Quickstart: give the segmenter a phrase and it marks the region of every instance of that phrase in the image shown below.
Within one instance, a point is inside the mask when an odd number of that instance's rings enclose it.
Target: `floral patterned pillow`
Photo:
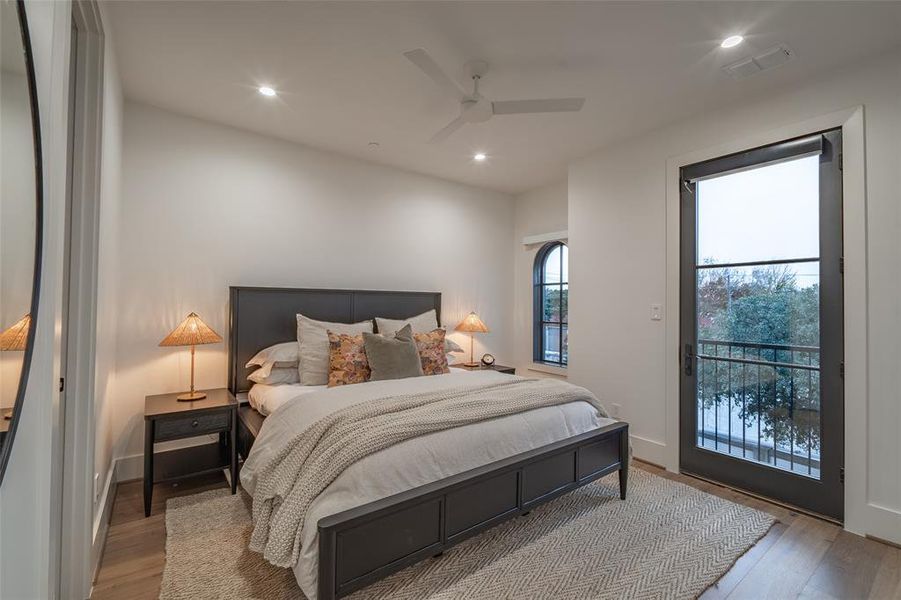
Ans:
[[[336,333],[328,330],[329,348],[329,360],[328,387],[366,382],[370,379],[371,372],[365,351],[363,338],[362,334],[353,335]]]
[[[433,375],[449,373],[449,369],[445,349],[445,330],[439,328],[427,333],[414,333],[413,336],[419,352],[421,361],[422,369],[424,375]]]

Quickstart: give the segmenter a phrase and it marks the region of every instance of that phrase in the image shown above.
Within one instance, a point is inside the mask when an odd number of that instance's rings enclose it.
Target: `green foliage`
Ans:
[[[566,322],[568,317],[568,287],[564,287],[561,294],[560,285],[544,285],[543,306],[543,321],[550,322],[556,323],[561,322]]]
[[[733,343],[719,345],[699,343],[699,354],[783,364],[761,366],[706,359],[699,360],[699,398],[706,407],[725,404],[738,413],[746,425],[755,425],[760,418],[761,434],[783,445],[793,444],[797,448],[814,450],[819,448],[819,372],[789,367],[784,364],[819,365],[819,285],[799,288],[794,272],[786,266],[768,266],[751,269],[731,268],[698,270],[698,338]],[[815,348],[807,351],[791,351],[781,346],[805,346]]]

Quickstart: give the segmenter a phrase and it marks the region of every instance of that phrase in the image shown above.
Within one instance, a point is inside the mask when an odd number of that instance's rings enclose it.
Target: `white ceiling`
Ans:
[[[688,116],[789,88],[814,75],[901,45],[901,2],[694,3],[442,2],[397,3],[391,2],[166,2],[154,0],[112,3],[112,29],[126,96],[160,107],[388,165],[507,192],[521,192],[563,177],[567,163],[601,146]],[[588,100],[580,113],[498,116],[486,123],[469,125],[440,145],[427,144],[431,135],[457,115],[457,106],[401,54],[403,50],[425,47],[443,67],[463,82],[463,62],[477,58],[490,62],[491,70],[482,81],[481,91],[494,100],[584,95]],[[791,63],[740,81],[732,80],[719,67],[778,43],[786,43],[797,55]],[[718,47],[722,38],[737,32],[746,35],[745,43],[727,51]],[[264,98],[255,91],[264,82],[280,91],[277,99]],[[470,158],[477,149],[490,155],[485,164],[475,164]],[[376,151],[367,146],[371,140],[381,144]]]

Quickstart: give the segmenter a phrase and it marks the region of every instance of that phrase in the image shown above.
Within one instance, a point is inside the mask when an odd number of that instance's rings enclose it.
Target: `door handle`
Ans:
[[[691,344],[685,344],[684,351],[683,365],[684,371],[685,376],[691,376],[693,372],[693,363],[694,357],[693,348]]]

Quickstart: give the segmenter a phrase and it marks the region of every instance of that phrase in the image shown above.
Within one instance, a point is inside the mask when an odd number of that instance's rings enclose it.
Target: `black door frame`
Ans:
[[[842,214],[842,175],[841,171],[842,133],[837,128],[682,167],[680,174],[680,334],[681,376],[680,393],[680,470],[770,497],[842,521],[844,513],[843,463],[844,459],[844,324]],[[821,475],[819,480],[697,447],[697,402],[696,232],[696,197],[697,181],[704,178],[816,154],[820,156],[820,195],[819,208],[820,228],[820,391],[821,413]]]

